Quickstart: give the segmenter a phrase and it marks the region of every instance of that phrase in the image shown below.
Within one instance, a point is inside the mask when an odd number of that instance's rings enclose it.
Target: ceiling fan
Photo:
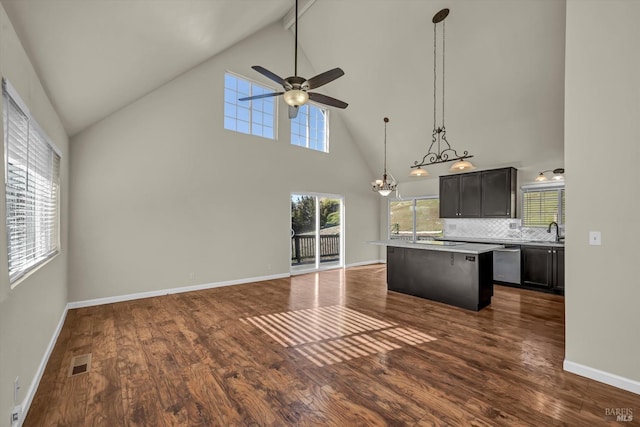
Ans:
[[[257,65],[251,66],[254,70],[279,84],[284,88],[284,92],[275,92],[247,97],[241,98],[238,101],[244,101],[283,95],[284,100],[288,105],[288,115],[290,119],[296,118],[298,113],[298,108],[303,105],[310,99],[318,103],[344,109],[349,105],[340,100],[318,93],[308,91],[322,86],[344,75],[343,69],[335,68],[315,76],[309,79],[297,76],[298,38],[298,0],[296,0],[295,7],[295,47],[294,76],[288,77],[284,79],[263,67]]]

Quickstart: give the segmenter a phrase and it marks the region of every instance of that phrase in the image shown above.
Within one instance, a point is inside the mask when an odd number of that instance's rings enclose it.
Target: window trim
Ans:
[[[274,110],[273,114],[274,118],[273,127],[273,138],[270,138],[254,134],[251,131],[252,120],[249,120],[250,132],[246,133],[231,129],[227,129],[224,124],[225,112],[224,104],[226,103],[224,92],[226,89],[225,79],[227,74],[231,75],[236,78],[244,80],[248,82],[252,85],[257,85],[261,87],[269,89],[275,92],[277,92],[282,89],[268,83],[264,83],[229,70],[225,70],[223,80],[222,113],[222,128],[227,131],[245,135],[247,135],[274,141],[278,141],[278,127],[279,107],[278,96],[274,97]],[[253,100],[251,100],[249,109],[251,114],[253,110]],[[238,101],[236,99],[236,106]]]
[[[522,192],[520,205],[522,214],[522,227],[527,228],[547,228],[549,225],[529,225],[525,223],[526,216],[525,207],[525,194],[527,193],[551,191],[556,191],[558,195],[557,208],[557,214],[558,218],[556,222],[561,227],[565,227],[565,222],[561,220],[565,214],[563,207],[563,200],[566,200],[565,182],[549,182],[547,183],[541,183],[529,184],[521,186],[521,192]]]
[[[61,244],[61,165],[63,157],[61,151],[38,123],[26,104],[15,88],[6,78],[2,78],[2,88],[7,94],[9,99],[5,99],[4,92],[2,98],[2,108],[3,122],[5,114],[8,114],[7,107],[8,102],[13,102],[27,118],[29,128],[34,129],[58,158],[58,172],[57,179],[58,193],[55,201],[56,221],[57,221],[55,233],[55,249],[38,259],[38,261],[23,269],[17,272],[12,278],[9,273],[9,281],[11,291],[28,277],[47,264],[53,259],[59,255],[62,249]],[[7,129],[5,129],[3,124],[3,138],[4,155],[3,159],[4,163],[5,219],[5,225],[9,218],[7,207],[7,198],[6,194],[9,177],[8,159],[9,159],[8,141],[6,137]],[[10,247],[9,227],[6,225],[7,243],[7,262],[9,261]]]
[[[391,237],[391,225],[390,221],[391,211],[391,202],[413,201],[413,211],[412,236],[411,241],[416,243],[417,239],[416,224],[417,226],[416,206],[418,200],[430,200],[437,199],[439,202],[439,195],[429,195],[425,196],[403,197],[387,198],[387,240],[398,240]],[[444,234],[444,228],[443,231]]]
[[[324,144],[325,150],[319,150],[309,147],[309,138],[307,138],[305,146],[294,144],[291,136],[293,132],[292,125],[294,119],[289,120],[290,124],[290,145],[297,147],[306,149],[321,153],[330,154],[330,136],[329,132],[330,126],[330,109],[318,103],[312,101],[308,101],[305,105],[316,107],[324,112],[324,118],[325,116],[324,125]],[[307,133],[308,135],[309,125],[307,122]],[[297,115],[296,119],[301,116]]]

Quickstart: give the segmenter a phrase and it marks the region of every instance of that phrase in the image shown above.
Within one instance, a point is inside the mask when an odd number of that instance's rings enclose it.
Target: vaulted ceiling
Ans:
[[[382,169],[383,117],[388,116],[389,171],[399,180],[406,180],[410,165],[425,154],[431,139],[433,108],[433,14],[445,6],[452,10],[446,21],[446,119],[449,140],[458,151],[469,150],[480,169],[511,165],[522,168],[556,168],[563,151],[565,1],[531,0],[514,1],[492,0],[301,0],[312,5],[299,20],[300,47],[317,73],[339,66],[347,75],[326,86],[324,93],[349,102],[348,109],[332,111],[344,121],[373,171]],[[293,6],[293,0],[54,0],[1,0],[70,136],[78,132],[270,24],[281,21]],[[446,165],[429,169],[434,176],[446,172]],[[262,78],[248,69],[252,78]]]

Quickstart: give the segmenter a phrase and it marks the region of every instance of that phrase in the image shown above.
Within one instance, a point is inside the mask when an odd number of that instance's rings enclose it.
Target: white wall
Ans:
[[[566,264],[566,368],[597,378],[600,371],[626,378],[626,384],[640,394],[640,344],[639,321],[640,281],[638,273],[638,243],[640,239],[640,168],[640,51],[638,43],[640,39],[640,1],[591,1],[573,0],[567,2],[565,124],[565,161],[568,172],[566,185],[567,231],[572,237],[567,241]],[[602,232],[602,246],[588,245],[588,231]]]
[[[11,82],[39,124],[62,152],[61,165],[61,253],[44,266],[36,271],[11,290],[8,275],[6,220],[6,203],[3,190],[0,197],[0,426],[9,425],[9,416],[14,405],[23,402],[66,305],[67,299],[67,261],[68,243],[67,239],[68,219],[68,141],[65,131],[16,35],[3,7],[0,4],[0,74]],[[21,389],[18,398],[14,403],[13,384],[16,377],[20,377]],[[0,162],[0,176],[4,177],[4,162]]]
[[[263,82],[267,81],[249,67],[258,64],[286,77],[293,67],[291,48],[294,36],[276,23],[181,76],[74,137],[72,142],[71,229],[70,302],[201,284],[289,273],[290,193],[306,191],[344,195],[346,224],[346,264],[378,260],[378,249],[364,242],[376,239],[379,220],[377,195],[369,189],[370,171],[364,163],[341,119],[342,111],[332,109],[330,113],[330,154],[290,146],[289,123],[283,101],[279,100],[279,138],[275,141],[223,130],[223,104],[224,72],[229,70]],[[299,66],[301,75],[315,75],[303,54]]]

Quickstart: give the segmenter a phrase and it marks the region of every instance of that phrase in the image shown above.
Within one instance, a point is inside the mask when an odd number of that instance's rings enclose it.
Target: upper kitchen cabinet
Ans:
[[[517,170],[512,167],[500,169],[481,171],[481,190],[482,198],[481,203],[482,213],[482,217],[489,218],[516,218],[516,192]]]
[[[481,172],[473,172],[464,174],[440,176],[440,218],[477,218],[481,217]]]
[[[439,196],[440,200],[440,218],[514,218],[516,213],[516,181],[517,173],[516,169],[511,167],[499,169],[453,175],[441,176]]]

